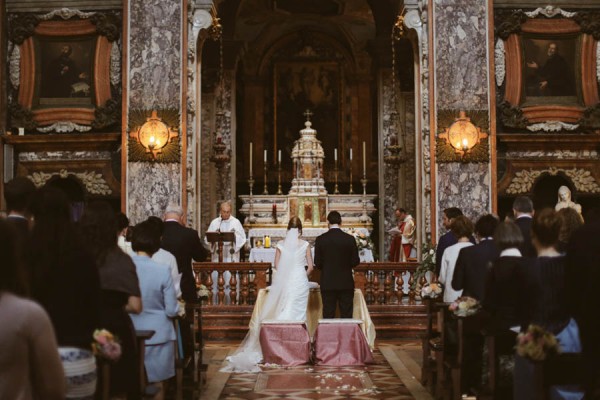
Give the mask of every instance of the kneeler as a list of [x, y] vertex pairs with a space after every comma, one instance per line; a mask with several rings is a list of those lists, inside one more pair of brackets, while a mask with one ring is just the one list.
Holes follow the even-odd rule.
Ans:
[[263, 355], [263, 362], [273, 364], [288, 366], [293, 366], [305, 364], [310, 362], [311, 348], [310, 338], [305, 321], [264, 320], [261, 324], [259, 339]]

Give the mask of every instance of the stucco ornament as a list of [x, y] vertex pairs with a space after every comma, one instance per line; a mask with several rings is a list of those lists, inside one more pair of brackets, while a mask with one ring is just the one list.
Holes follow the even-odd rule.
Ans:
[[74, 176], [80, 180], [88, 193], [96, 195], [110, 195], [112, 191], [103, 177], [102, 174], [92, 171], [74, 172], [70, 172], [65, 169], [61, 169], [60, 171], [51, 173], [39, 172], [35, 172], [28, 176], [28, 177], [34, 184], [37, 188], [44, 186], [52, 177], [57, 176], [64, 179], [70, 176]]
[[549, 132], [557, 132], [563, 130], [573, 131], [579, 127], [579, 124], [571, 124], [565, 123], [561, 121], [544, 121], [546, 122], [529, 125], [527, 127], [528, 130], [534, 132], [542, 131]]
[[572, 18], [578, 13], [574, 12], [569, 12], [565, 11], [558, 7], [555, 7], [551, 5], [546, 5], [548, 6], [538, 8], [531, 12], [525, 12], [525, 15], [530, 18], [535, 18], [540, 14], [548, 18], [552, 18], [555, 16], [560, 15], [566, 18]]
[[527, 193], [531, 191], [533, 185], [537, 178], [544, 174], [555, 175], [562, 173], [571, 179], [577, 191], [587, 193], [600, 193], [600, 187], [592, 175], [589, 170], [575, 168], [571, 169], [553, 168], [536, 170], [532, 169], [519, 171], [515, 175], [506, 191], [507, 194], [516, 194]]
[[495, 68], [496, 82], [499, 87], [503, 84], [505, 77], [506, 73], [505, 58], [505, 51], [504, 42], [502, 39], [498, 39], [495, 48]]

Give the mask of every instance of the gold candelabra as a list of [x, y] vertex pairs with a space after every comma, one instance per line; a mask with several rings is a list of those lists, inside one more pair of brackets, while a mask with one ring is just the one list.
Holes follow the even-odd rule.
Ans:
[[256, 218], [254, 217], [253, 208], [253, 190], [254, 180], [251, 174], [248, 180], [249, 188], [249, 213], [248, 222], [252, 224], [252, 223], [256, 222]]
[[349, 188], [349, 194], [354, 194], [353, 187], [352, 167], [352, 162], [350, 162], [350, 166], [349, 181], [350, 181]]
[[363, 210], [362, 214], [359, 218], [360, 222], [366, 223], [369, 221], [369, 217], [367, 213], [367, 207], [366, 190], [367, 182], [366, 173], [363, 173], [363, 178], [362, 176], [361, 182], [363, 189], [363, 201], [362, 199], [363, 206]]

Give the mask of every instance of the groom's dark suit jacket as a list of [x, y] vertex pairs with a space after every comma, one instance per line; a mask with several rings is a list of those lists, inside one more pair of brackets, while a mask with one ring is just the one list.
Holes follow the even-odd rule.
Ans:
[[322, 290], [342, 290], [354, 288], [354, 282], [352, 273], [352, 269], [360, 263], [357, 246], [354, 237], [337, 228], [333, 228], [321, 235], [315, 241], [315, 258], [314, 262], [316, 267], [321, 270], [321, 280], [320, 285]]

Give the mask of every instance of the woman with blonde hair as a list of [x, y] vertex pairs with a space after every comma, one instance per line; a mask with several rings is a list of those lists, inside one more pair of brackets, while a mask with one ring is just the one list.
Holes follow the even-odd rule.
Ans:
[[240, 346], [232, 356], [228, 357], [228, 364], [221, 370], [225, 372], [259, 372], [260, 368], [256, 365], [262, 361], [262, 351], [259, 340], [260, 322], [264, 320], [286, 320], [305, 321], [310, 286], [307, 278], [313, 270], [313, 263], [310, 246], [307, 241], [300, 239], [302, 231], [302, 224], [299, 218], [294, 216], [290, 219], [285, 239], [279, 242], [276, 247], [275, 266], [276, 272], [273, 277], [273, 281], [269, 289], [269, 293], [259, 315], [259, 323], [252, 326]]

